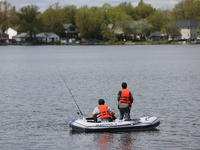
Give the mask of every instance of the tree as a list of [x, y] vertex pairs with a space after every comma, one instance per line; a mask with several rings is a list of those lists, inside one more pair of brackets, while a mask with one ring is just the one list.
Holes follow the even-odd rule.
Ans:
[[127, 3], [129, 2], [124, 2], [120, 3], [117, 7], [118, 7], [128, 15], [132, 17], [132, 19], [136, 19], [136, 15], [134, 9], [134, 8], [131, 3], [132, 2]]
[[175, 20], [196, 20], [200, 21], [200, 9], [199, 11], [200, 5], [200, 0], [183, 0], [181, 1], [177, 4], [175, 6], [172, 12], [172, 19]]
[[103, 41], [106, 42], [110, 41], [114, 42], [115, 38], [114, 30], [109, 28], [106, 24], [107, 23], [103, 23], [101, 26], [101, 32]]
[[77, 10], [76, 17], [76, 25], [78, 28], [81, 34], [81, 37], [85, 37], [85, 38], [89, 37], [89, 18], [88, 13], [89, 9], [87, 5], [86, 5], [82, 7]]
[[[125, 35], [128, 34], [129, 34], [130, 30], [130, 22], [133, 21], [132, 17], [126, 14], [121, 8], [117, 6], [118, 7], [109, 7], [108, 11], [106, 13], [107, 17], [107, 21], [105, 18], [104, 20], [108, 23], [107, 26], [110, 24], [111, 26], [110, 30], [111, 33], [115, 31], [120, 28], [124, 33]], [[115, 37], [113, 38], [110, 39], [112, 40], [115, 40], [116, 35], [114, 34], [111, 35]], [[105, 6], [104, 4], [103, 9]], [[115, 41], [111, 41], [113, 42]]]
[[180, 36], [181, 36], [181, 32], [179, 31], [181, 31], [181, 27], [177, 24], [174, 22], [171, 23], [165, 26], [162, 30], [162, 32], [166, 34], [166, 38], [168, 38], [170, 35], [173, 41], [175, 38], [175, 37]]
[[196, 37], [199, 37], [200, 38], [200, 25], [199, 23], [199, 28], [197, 29], [196, 30]]
[[35, 5], [27, 5], [29, 6], [25, 6], [21, 8], [20, 7], [19, 14], [18, 14], [20, 18], [20, 25], [18, 29], [19, 31], [24, 32], [29, 32], [30, 34], [30, 39], [31, 43], [33, 41], [32, 36], [34, 31], [37, 27], [38, 23], [37, 16], [39, 14], [38, 9], [39, 11], [39, 7]]
[[3, 31], [4, 33], [6, 31], [8, 27], [10, 22], [9, 19], [10, 13], [9, 15], [9, 10], [11, 6], [11, 4], [9, 2], [5, 1], [1, 2], [3, 1], [0, 1], [0, 27]]
[[147, 4], [145, 3], [141, 0], [138, 5], [139, 6], [136, 6], [134, 10], [135, 12], [136, 17], [135, 20], [138, 20], [146, 18], [156, 11], [155, 7], [154, 9], [150, 4]]
[[64, 21], [62, 22], [67, 23], [71, 23], [75, 25], [76, 25], [76, 21], [75, 18], [77, 10], [76, 6], [72, 5], [69, 5], [65, 6], [62, 10], [62, 12], [64, 17]]
[[53, 32], [59, 35], [60, 36], [62, 36], [64, 27], [63, 28], [64, 15], [63, 15], [61, 7], [60, 8], [59, 3], [55, 3], [55, 4], [49, 6], [49, 8], [47, 8], [41, 16], [43, 21], [44, 21], [45, 29], [46, 32]]
[[139, 22], [134, 25], [134, 30], [135, 34], [140, 35], [140, 39], [142, 39], [150, 35], [150, 30], [151, 32], [152, 25], [148, 23], [147, 19], [141, 19]]
[[164, 14], [166, 14], [164, 10], [158, 9], [157, 9], [155, 13], [151, 14], [147, 19], [148, 21], [152, 26], [152, 31], [161, 31], [162, 28], [166, 25], [167, 25], [170, 20], [170, 19], [169, 17]]
[[17, 26], [19, 23], [19, 17], [15, 8], [15, 6], [13, 6], [10, 10], [9, 16], [10, 14], [9, 21], [10, 22], [9, 26]]

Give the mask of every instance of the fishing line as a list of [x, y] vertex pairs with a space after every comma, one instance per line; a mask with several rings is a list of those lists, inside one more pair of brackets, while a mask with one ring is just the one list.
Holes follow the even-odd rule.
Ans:
[[68, 86], [61, 73], [57, 67], [56, 65], [56, 67], [57, 69], [65, 84], [71, 95], [74, 101], [80, 112], [82, 116], [83, 116], [83, 115], [75, 99], [70, 90]]

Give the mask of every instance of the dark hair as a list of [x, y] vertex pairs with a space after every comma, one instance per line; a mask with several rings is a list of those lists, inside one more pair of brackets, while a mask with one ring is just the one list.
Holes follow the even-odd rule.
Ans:
[[121, 85], [123, 89], [126, 89], [127, 87], [127, 83], [125, 82], [123, 82], [122, 85]]
[[98, 101], [99, 105], [103, 105], [105, 102], [103, 99], [99, 99]]

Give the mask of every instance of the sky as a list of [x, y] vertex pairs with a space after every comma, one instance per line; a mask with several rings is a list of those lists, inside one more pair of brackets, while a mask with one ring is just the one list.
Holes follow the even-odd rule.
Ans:
[[[17, 11], [22, 7], [25, 6], [33, 4], [39, 6], [39, 11], [42, 12], [47, 9], [50, 5], [54, 4], [57, 2], [59, 2], [59, 6], [63, 7], [67, 5], [74, 5], [78, 7], [76, 8], [80, 8], [82, 6], [87, 5], [88, 7], [95, 6], [101, 7], [103, 4], [107, 3], [113, 6], [117, 6], [119, 4], [123, 2], [131, 2], [134, 7], [136, 7], [140, 1], [141, 0], [134, 0], [130, 1], [122, 0], [6, 0], [13, 6], [15, 6]], [[181, 0], [143, 0], [143, 2], [150, 4], [154, 8], [164, 8], [162, 9], [170, 8], [174, 8], [175, 4], [176, 4]], [[5, 0], [0, 0], [3, 1]]]

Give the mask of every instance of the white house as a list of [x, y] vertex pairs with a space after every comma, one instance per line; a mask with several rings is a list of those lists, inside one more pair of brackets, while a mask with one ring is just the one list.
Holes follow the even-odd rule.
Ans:
[[9, 39], [12, 39], [14, 35], [15, 37], [17, 34], [17, 30], [16, 32], [15, 28], [12, 28], [10, 27], [4, 32], [9, 35]]
[[45, 42], [50, 43], [48, 42], [54, 41], [52, 42], [60, 41], [60, 38], [57, 34], [53, 33], [41, 33], [36, 35], [36, 39], [41, 42]]
[[174, 22], [180, 26], [181, 28], [181, 34], [182, 36], [180, 37], [175, 38], [177, 39], [183, 39], [196, 38], [196, 29], [198, 29], [198, 24], [200, 23], [196, 20], [174, 20], [174, 21], [170, 21], [169, 24], [172, 24], [170, 23]]

